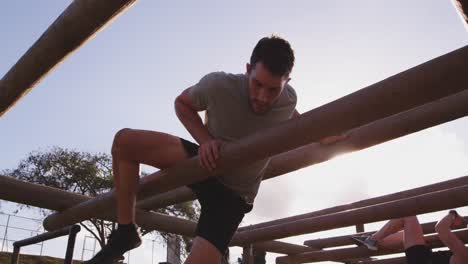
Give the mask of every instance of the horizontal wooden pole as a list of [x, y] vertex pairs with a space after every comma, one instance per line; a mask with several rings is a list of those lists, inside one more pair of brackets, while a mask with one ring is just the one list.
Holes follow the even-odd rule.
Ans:
[[[327, 261], [347, 261], [358, 258], [391, 254], [400, 253], [404, 250], [402, 245], [396, 245], [374, 251], [369, 250], [365, 247], [356, 247], [340, 249], [303, 253], [291, 256], [279, 257], [275, 260], [277, 264], [294, 264]], [[439, 239], [437, 234], [425, 236], [425, 240], [429, 247], [443, 247], [444, 245]], [[454, 232], [462, 241], [467, 242], [468, 240], [468, 230], [464, 229], [464, 230]]]
[[[62, 210], [76, 204], [89, 201], [91, 197], [69, 192], [55, 188], [31, 183], [18, 180], [13, 178], [0, 175], [0, 199], [4, 200], [52, 210]], [[148, 212], [141, 210], [137, 210], [136, 220], [138, 225], [144, 229], [153, 230], [157, 230], [170, 233], [174, 233], [187, 236], [193, 236], [195, 232], [196, 223], [192, 221], [154, 212]], [[115, 216], [114, 209], [98, 213], [96, 217], [111, 221], [115, 221]]]
[[468, 185], [468, 176], [461, 177], [441, 182], [423, 186], [403, 191], [376, 197], [342, 205], [331, 207], [308, 213], [285, 218], [274, 220], [244, 227], [239, 229], [240, 232], [258, 229], [258, 228], [269, 227], [290, 222], [331, 214], [348, 210], [356, 209], [396, 200], [429, 193], [448, 189], [463, 185]]
[[[305, 241], [304, 244], [313, 248], [318, 248], [320, 249], [332, 247], [337, 247], [349, 245], [355, 245], [355, 241], [352, 238], [352, 236], [361, 235], [370, 235], [378, 231], [368, 231], [370, 232], [365, 232], [348, 235], [324, 238], [309, 240]], [[421, 224], [424, 234], [428, 234], [435, 233], [435, 224], [438, 222], [430, 222], [428, 223]], [[468, 222], [468, 217], [464, 217], [466, 222]]]
[[[264, 176], [264, 180], [278, 176], [315, 164], [329, 160], [339, 154], [347, 153], [363, 149], [431, 127], [463, 117], [468, 114], [468, 91], [465, 91], [443, 98], [409, 110], [371, 123], [349, 131], [346, 139], [331, 145], [325, 145], [314, 143], [283, 153], [273, 156], [267, 168]], [[136, 207], [147, 210], [155, 209], [195, 199], [195, 196], [189, 188], [185, 187], [180, 187], [174, 190], [153, 196], [138, 202]], [[304, 214], [289, 218], [262, 223], [242, 230], [253, 229], [258, 227], [277, 224], [277, 223], [310, 217], [308, 214]], [[340, 207], [330, 210], [342, 210]], [[377, 204], [380, 201], [374, 200]]]
[[254, 243], [252, 246], [256, 249], [262, 251], [288, 255], [299, 254], [301, 253], [314, 251], [318, 249], [315, 249], [310, 247], [299, 245], [278, 241], [265, 241], [267, 242], [262, 242]]
[[[306, 146], [296, 150], [278, 156], [278, 159], [273, 159], [269, 168], [276, 168], [275, 174], [279, 174], [302, 167], [311, 162], [316, 162], [329, 159], [338, 153], [348, 152], [365, 148], [372, 146], [376, 144], [438, 124], [457, 118], [468, 115], [468, 90], [463, 92], [438, 100], [419, 107], [372, 123], [349, 132], [348, 138], [329, 147], [311, 146]], [[468, 183], [468, 177], [466, 177], [410, 190], [389, 195], [382, 196], [353, 203], [329, 208], [313, 212], [266, 222], [254, 225], [240, 229], [240, 231], [250, 230], [262, 227], [269, 226], [336, 212], [380, 203], [452, 187]], [[276, 165], [279, 163], [283, 165]]]
[[135, 0], [74, 0], [63, 12], [49, 27], [42, 35], [4, 76], [0, 81], [0, 117], [9, 110], [9, 109], [25, 95], [43, 78], [56, 66], [88, 40], [114, 18], [125, 10], [135, 2]]
[[[86, 196], [42, 185], [35, 184], [0, 175], [0, 199], [4, 200], [52, 210], [62, 210], [69, 207], [74, 204], [86, 201], [92, 198]], [[195, 234], [196, 222], [162, 214], [138, 210], [136, 217], [137, 224], [141, 227], [148, 230], [155, 230], [187, 236], [192, 238]], [[255, 243], [254, 247], [267, 252], [283, 254], [295, 254], [314, 250], [314, 248], [277, 241]], [[106, 220], [115, 221], [115, 213], [113, 211], [98, 215], [98, 216]], [[68, 230], [68, 226], [64, 228]]]
[[293, 236], [355, 225], [357, 223], [367, 223], [381, 221], [393, 218], [398, 218], [408, 216], [449, 209], [468, 205], [468, 184], [450, 189], [412, 197], [357, 209], [320, 216], [308, 219], [304, 219], [269, 227], [259, 228], [255, 230], [240, 232], [236, 233], [231, 243], [235, 245], [241, 245], [261, 241], [273, 240]]

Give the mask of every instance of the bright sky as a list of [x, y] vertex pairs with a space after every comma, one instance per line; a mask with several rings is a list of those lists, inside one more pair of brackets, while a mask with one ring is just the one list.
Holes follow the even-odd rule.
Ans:
[[[261, 37], [275, 33], [289, 40], [295, 51], [297, 59], [291, 82], [299, 95], [298, 110], [304, 112], [343, 96], [397, 73], [468, 44], [467, 32], [449, 0], [377, 1], [373, 0], [335, 1], [234, 1], [230, 2], [198, 1], [168, 2], [141, 0], [71, 56], [51, 73], [0, 120], [0, 169], [14, 168], [31, 151], [57, 146], [92, 152], [109, 152], [114, 134], [120, 129], [126, 127], [161, 131], [192, 139], [177, 118], [173, 109], [174, 98], [184, 89], [198, 81], [204, 74], [214, 71], [243, 73], [253, 47]], [[244, 225], [299, 214], [467, 175], [468, 151], [468, 124], [465, 118], [357, 153], [339, 157], [332, 161], [265, 182], [261, 188], [254, 211], [244, 219]], [[67, 6], [71, 1], [14, 1], [4, 3], [0, 11], [0, 75], [4, 75]], [[302, 244], [304, 238], [286, 240]], [[436, 221], [435, 217], [427, 216], [428, 221]], [[274, 256], [269, 256], [269, 263], [274, 263]], [[318, 237], [317, 233], [305, 237]]]

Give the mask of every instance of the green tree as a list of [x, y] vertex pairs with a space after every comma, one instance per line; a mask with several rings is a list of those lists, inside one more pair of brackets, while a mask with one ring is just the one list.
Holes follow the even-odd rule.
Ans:
[[[83, 152], [56, 147], [54, 147], [47, 151], [36, 151], [29, 154], [27, 158], [21, 161], [16, 169], [3, 171], [4, 175], [13, 177], [27, 182], [49, 186], [76, 193], [93, 197], [109, 191], [113, 187], [112, 162], [110, 155], [103, 153], [92, 154], [87, 152]], [[80, 225], [92, 234], [102, 246], [106, 243], [107, 236], [116, 228], [116, 223], [97, 219], [92, 219], [81, 222]], [[200, 210], [197, 203], [190, 202], [186, 202], [158, 209], [157, 212], [192, 220], [198, 219]], [[191, 244], [191, 239], [182, 236], [181, 243], [182, 253], [186, 255]], [[143, 236], [150, 233], [154, 236], [159, 236], [167, 241], [167, 234], [162, 232], [141, 230]], [[43, 215], [48, 215], [52, 211], [45, 209], [40, 209]], [[19, 205], [18, 210], [24, 209], [25, 205]]]

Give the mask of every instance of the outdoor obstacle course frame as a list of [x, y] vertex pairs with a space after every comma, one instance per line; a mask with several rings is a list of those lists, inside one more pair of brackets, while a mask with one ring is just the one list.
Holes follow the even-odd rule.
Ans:
[[[298, 118], [257, 133], [228, 145], [222, 151], [218, 168], [212, 175], [200, 167], [196, 157], [185, 161], [174, 167], [154, 173], [142, 182], [137, 214], [137, 223], [146, 229], [155, 229], [176, 234], [193, 236], [195, 228], [194, 222], [152, 212], [150, 210], [193, 199], [192, 193], [183, 186], [236, 167], [268, 157], [272, 157], [265, 179], [274, 177], [330, 159], [337, 153], [356, 151], [466, 116], [468, 112], [468, 46], [465, 46], [303, 114]], [[246, 246], [251, 245], [262, 250], [290, 255], [278, 258], [278, 263], [301, 263], [307, 261], [337, 260], [342, 261], [371, 255], [359, 248], [324, 252], [325, 245], [301, 246], [272, 240], [286, 237], [347, 226], [357, 225], [386, 219], [430, 212], [468, 205], [468, 197], [462, 195], [468, 191], [466, 176], [455, 180], [390, 195], [326, 209], [308, 214], [286, 218], [239, 229], [232, 241], [232, 245]], [[109, 22], [133, 4], [135, 0], [75, 0], [0, 81], [0, 115], [4, 114], [44, 76]], [[1, 176], [0, 199], [27, 204], [59, 211], [45, 219], [44, 227], [49, 230], [55, 230], [94, 217], [115, 221], [115, 212], [111, 210], [114, 199], [114, 192], [92, 198], [55, 189], [23, 182]], [[329, 146], [313, 143], [325, 136], [347, 133], [347, 139]], [[466, 0], [453, 0], [465, 23], [467, 23]], [[466, 231], [457, 231], [466, 242]], [[439, 246], [436, 237], [429, 237], [435, 246]], [[27, 194], [38, 193], [33, 201]]]

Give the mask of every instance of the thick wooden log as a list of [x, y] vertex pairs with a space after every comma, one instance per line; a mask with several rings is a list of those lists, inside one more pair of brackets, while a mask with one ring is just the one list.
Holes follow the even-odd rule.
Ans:
[[[0, 175], [0, 199], [52, 210], [63, 210], [75, 204], [89, 201], [91, 197], [69, 192], [55, 188], [21, 181], [13, 178]], [[141, 210], [137, 210], [137, 215], [136, 220], [138, 225], [144, 229], [157, 230], [170, 233], [174, 233], [189, 236], [193, 236], [195, 233], [196, 222], [158, 213], [148, 212]], [[104, 212], [100, 212], [95, 216], [110, 221], [115, 221], [115, 215], [114, 210]]]
[[[303, 253], [291, 256], [279, 257], [275, 260], [277, 264], [294, 264], [327, 261], [346, 261], [358, 258], [391, 254], [403, 252], [403, 245], [395, 245], [387, 248], [374, 251], [369, 250], [365, 247], [356, 247], [340, 249], [313, 252]], [[434, 235], [424, 236], [428, 245], [433, 248], [436, 247], [442, 247], [444, 246], [435, 233]], [[462, 241], [467, 242], [468, 240], [468, 230], [464, 229], [464, 230], [454, 232]]]
[[56, 66], [88, 40], [114, 18], [133, 4], [137, 0], [74, 0], [49, 27], [42, 35], [4, 76], [0, 81], [0, 117], [9, 110], [9, 109], [25, 95], [43, 78]]
[[[468, 115], [468, 92], [464, 91], [459, 93], [374, 122], [349, 131], [346, 139], [335, 144], [329, 145], [323, 145], [314, 143], [283, 153], [277, 155], [272, 158], [265, 172], [264, 179], [268, 179], [315, 164], [326, 161], [334, 157], [338, 153], [342, 154], [363, 149], [434, 126], [446, 122]], [[138, 202], [137, 207], [144, 209], [154, 209], [194, 199], [195, 197], [191, 190], [186, 187], [180, 187], [174, 190], [153, 196], [147, 199]], [[264, 225], [275, 224], [289, 219], [277, 220], [258, 225], [254, 225], [252, 228]], [[294, 217], [288, 220], [294, 220], [294, 218], [304, 218], [309, 217], [308, 214]]]
[[[304, 244], [313, 248], [318, 248], [320, 249], [332, 247], [337, 247], [349, 245], [354, 245], [355, 243], [351, 237], [357, 235], [371, 235], [377, 231], [368, 231], [370, 232], [365, 232], [349, 235], [338, 236], [332, 237], [324, 238], [309, 240], [305, 241]], [[428, 234], [435, 233], [435, 224], [438, 222], [430, 222], [428, 223], [421, 224], [424, 234]], [[468, 222], [468, 217], [464, 217], [466, 222]]]
[[260, 242], [252, 244], [253, 248], [257, 249], [261, 251], [277, 253], [290, 255], [313, 251], [318, 250], [311, 247], [299, 245], [278, 241], [267, 241], [265, 242]]
[[296, 221], [335, 213], [379, 204], [410, 197], [429, 193], [448, 189], [468, 184], [468, 176], [461, 177], [450, 180], [403, 191], [381, 196], [376, 197], [338, 206], [328, 208], [308, 213], [261, 223], [244, 227], [239, 229], [239, 232], [247, 231], [265, 227], [269, 227], [277, 225]]
[[234, 245], [241, 245], [254, 242], [271, 240], [315, 232], [350, 226], [360, 223], [367, 223], [381, 221], [393, 218], [398, 218], [408, 216], [449, 209], [468, 205], [468, 197], [466, 194], [468, 191], [468, 185], [462, 186], [450, 189], [412, 197], [357, 209], [340, 212], [317, 217], [290, 222], [269, 227], [259, 228], [255, 230], [240, 232], [236, 233], [231, 243]]

